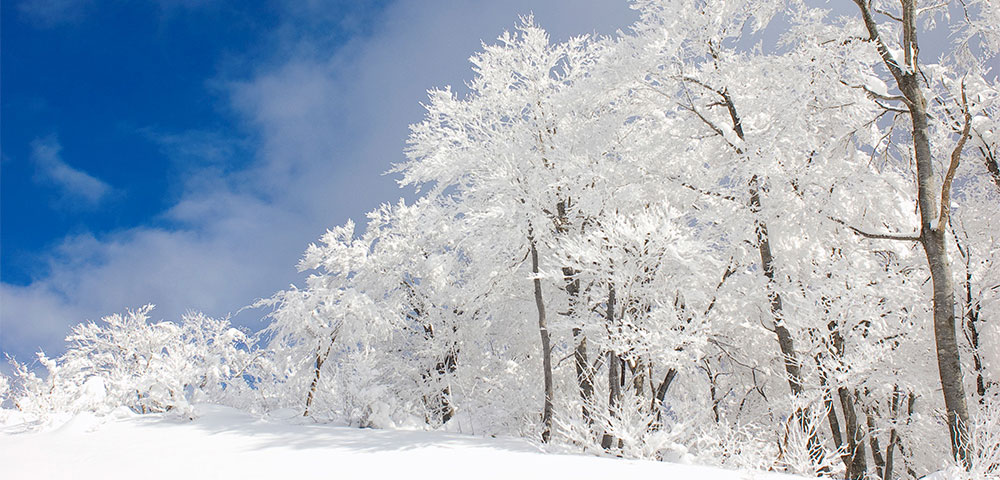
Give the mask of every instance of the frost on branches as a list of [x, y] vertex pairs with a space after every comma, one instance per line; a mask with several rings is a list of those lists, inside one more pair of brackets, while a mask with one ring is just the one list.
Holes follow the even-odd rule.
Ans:
[[37, 360], [47, 372], [45, 378], [40, 378], [24, 364], [11, 360], [14, 373], [13, 388], [4, 388], [16, 409], [42, 420], [50, 414], [89, 411], [104, 415], [124, 405], [136, 413], [173, 412], [187, 415], [193, 402], [209, 402], [224, 403], [241, 397], [249, 388], [247, 376], [256, 356], [249, 348], [253, 341], [244, 333], [229, 326], [228, 320], [218, 320], [194, 313], [185, 315], [180, 325], [169, 322], [148, 323], [153, 306], [147, 305], [137, 310], [106, 316], [98, 323], [86, 323], [76, 326], [67, 338], [67, 352], [55, 359], [39, 352]]
[[[404, 162], [394, 167], [402, 185], [423, 193], [413, 204], [387, 204], [370, 214], [364, 227], [351, 222], [332, 229], [308, 249], [298, 268], [309, 274], [305, 283], [257, 303], [270, 308], [270, 324], [257, 339], [247, 337], [220, 321], [193, 314], [180, 323], [147, 323], [148, 307], [75, 328], [67, 354], [55, 359], [39, 356], [49, 375], [41, 379], [18, 363], [13, 381], [0, 383], [0, 391], [24, 411], [107, 411], [123, 404], [140, 413], [182, 409], [192, 401], [224, 402], [254, 410], [293, 408], [310, 419], [370, 427], [404, 427], [526, 437], [594, 454], [768, 469], [839, 478], [984, 478], [1000, 473], [1000, 150], [997, 9], [992, 2], [846, 1], [833, 12], [800, 2], [636, 0], [640, 21], [612, 37], [577, 37], [555, 44], [530, 16], [471, 58], [474, 74], [462, 96], [447, 88], [430, 90], [424, 120], [412, 126]], [[932, 55], [920, 51], [920, 41], [941, 25], [954, 35]], [[777, 36], [779, 45], [765, 49], [757, 42]]]

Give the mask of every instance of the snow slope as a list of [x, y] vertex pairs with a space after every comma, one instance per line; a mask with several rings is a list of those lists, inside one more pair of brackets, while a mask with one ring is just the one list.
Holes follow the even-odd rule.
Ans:
[[759, 472], [739, 472], [687, 465], [544, 453], [537, 446], [522, 440], [482, 438], [434, 432], [373, 430], [313, 424], [301, 424], [279, 419], [261, 420], [236, 410], [215, 406], [198, 406], [198, 417], [193, 421], [155, 415], [140, 416], [121, 414], [101, 419], [90, 415], [78, 415], [59, 427], [42, 431], [22, 424], [0, 427], [0, 479], [120, 479], [265, 478], [269, 479], [342, 478], [495, 478], [500, 479], [557, 478], [650, 478], [714, 480], [793, 480], [798, 477]]

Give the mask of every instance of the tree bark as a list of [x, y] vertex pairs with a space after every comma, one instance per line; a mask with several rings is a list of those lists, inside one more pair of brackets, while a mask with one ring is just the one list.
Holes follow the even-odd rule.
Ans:
[[326, 360], [331, 352], [332, 346], [335, 341], [336, 337], [334, 336], [324, 353], [317, 352], [315, 363], [314, 377], [313, 378], [307, 396], [303, 416], [308, 418], [310, 409], [314, 399], [321, 373], [321, 369]]
[[[454, 418], [455, 410], [451, 403], [451, 394], [450, 385], [446, 385], [440, 392], [439, 397], [441, 408], [441, 421], [442, 425]], [[439, 363], [436, 367], [439, 376], [443, 376], [454, 373], [457, 368], [457, 347], [453, 346], [446, 355], [444, 361]]]
[[[759, 251], [763, 272], [768, 281], [768, 296], [770, 300], [770, 309], [774, 324], [774, 331], [777, 337], [786, 372], [788, 376], [787, 380], [791, 391], [795, 395], [801, 394], [803, 389], [799, 359], [794, 345], [794, 341], [788, 329], [784, 326], [782, 300], [780, 294], [773, 289], [774, 279], [774, 263], [766, 223], [758, 219], [756, 223]], [[750, 205], [753, 212], [759, 212], [761, 208], [758, 179], [755, 175], [750, 182]]]
[[[767, 285], [771, 314], [774, 321], [774, 331], [777, 337], [790, 388], [794, 396], [800, 395], [803, 389], [800, 362], [791, 334], [784, 324], [780, 294], [774, 290], [774, 263], [768, 235], [766, 223], [758, 217], [754, 220], [762, 268], [768, 280]], [[722, 98], [730, 116], [733, 130], [741, 141], [745, 139], [742, 121], [734, 102], [727, 89], [712, 90]], [[761, 211], [760, 186], [758, 176], [754, 175], [749, 182], [750, 194], [750, 209], [755, 216]], [[817, 461], [822, 455], [822, 446], [816, 434], [811, 433], [808, 440], [810, 456]], [[801, 427], [805, 430], [809, 415], [809, 409], [802, 409], [795, 412]], [[723, 132], [718, 127], [708, 120], [692, 106], [690, 110], [720, 135], [724, 137]], [[744, 153], [740, 147], [729, 143], [739, 155]], [[711, 89], [702, 83], [696, 82], [702, 86]]]
[[[820, 370], [820, 382], [824, 392], [823, 397], [824, 407], [826, 410], [832, 438], [836, 449], [839, 450], [843, 447], [843, 439], [840, 424], [834, 404], [830, 387], [829, 387], [826, 373]], [[850, 462], [845, 459], [845, 467], [849, 469]]]
[[[774, 279], [774, 263], [766, 223], [758, 217], [755, 222], [760, 257], [763, 271], [768, 281], [768, 296], [770, 300], [770, 308], [775, 326], [775, 331], [783, 358], [790, 388], [794, 396], [802, 393], [802, 383], [799, 360], [791, 334], [783, 324], [782, 305], [780, 294], [773, 289]], [[741, 140], [745, 140], [745, 136], [741, 118], [727, 89], [716, 91], [723, 99], [731, 119], [734, 131]], [[756, 216], [761, 210], [760, 187], [758, 178], [755, 174], [750, 181], [750, 209]]]
[[876, 468], [876, 474], [879, 478], [883, 477], [883, 473], [886, 466], [886, 461], [881, 454], [881, 448], [879, 444], [878, 437], [875, 432], [875, 426], [873, 416], [866, 414], [869, 440], [870, 447], [872, 452], [872, 458]]
[[677, 370], [673, 368], [669, 368], [662, 382], [656, 388], [653, 406], [656, 413], [656, 422], [653, 429], [658, 429], [662, 428], [662, 408], [665, 398], [665, 396], [677, 373]]
[[965, 317], [966, 337], [970, 344], [973, 358], [973, 370], [976, 375], [976, 393], [980, 404], [984, 404], [986, 391], [993, 383], [985, 377], [985, 369], [981, 351], [979, 329], [981, 306], [978, 300], [974, 299], [972, 293], [971, 248], [967, 244], [963, 249], [963, 245], [957, 234], [954, 234], [956, 245], [964, 260], [965, 276], [964, 288], [965, 292]]
[[981, 146], [978, 150], [983, 154], [986, 167], [998, 189], [1000, 189], [1000, 163], [992, 151], [987, 148]]
[[529, 237], [530, 253], [532, 265], [534, 296], [538, 317], [538, 326], [541, 339], [544, 383], [544, 402], [542, 419], [543, 423], [542, 441], [547, 443], [551, 435], [553, 416], [553, 386], [550, 337], [547, 327], [546, 316], [539, 273], [539, 263], [536, 242], [529, 226]]
[[940, 380], [944, 397], [953, 453], [967, 468], [971, 466], [971, 457], [968, 447], [968, 414], [955, 328], [955, 301], [951, 267], [948, 260], [943, 231], [930, 228], [930, 223], [925, 223], [922, 227], [922, 241], [930, 268], [933, 286], [934, 329]]
[[[432, 398], [425, 395], [423, 399], [429, 413], [433, 413], [441, 425], [447, 423], [455, 414], [454, 408], [451, 404], [451, 394], [450, 385], [446, 385]], [[429, 368], [421, 375], [424, 379], [433, 382], [438, 378], [442, 378], [456, 371], [458, 358], [458, 345], [451, 341], [450, 347], [442, 360], [438, 361], [433, 369]], [[406, 314], [407, 318], [411, 321], [423, 324], [425, 339], [431, 341], [435, 340], [435, 331], [432, 324], [424, 323], [423, 314], [424, 310], [420, 305], [412, 304], [411, 311]], [[411, 303], [416, 301], [416, 292], [411, 284], [404, 283], [410, 293]], [[424, 419], [428, 424], [432, 424], [430, 414]], [[456, 327], [452, 325], [452, 332], [457, 331]]]
[[886, 449], [885, 460], [885, 468], [882, 475], [882, 480], [891, 480], [894, 467], [894, 454], [898, 437], [898, 433], [896, 427], [896, 423], [898, 420], [900, 407], [901, 395], [898, 386], [894, 386], [893, 393], [890, 404], [890, 411], [893, 422], [893, 426], [890, 431], [889, 443]]
[[[837, 391], [845, 421], [845, 431], [847, 439], [847, 452], [842, 457], [846, 467], [846, 478], [851, 480], [864, 478], [867, 469], [866, 460], [866, 449], [863, 441], [864, 433], [864, 428], [858, 421], [856, 405], [856, 398], [846, 387], [840, 386]], [[845, 350], [844, 339], [838, 330], [835, 322], [831, 322], [827, 325], [831, 333], [831, 339], [834, 351], [838, 358], [843, 358]]]
[[573, 328], [573, 334], [576, 345], [574, 351], [574, 359], [576, 374], [582, 404], [581, 408], [581, 412], [585, 422], [589, 425], [593, 425], [593, 419], [589, 407], [593, 401], [594, 386], [589, 364], [587, 349], [587, 339], [583, 334], [581, 328]]
[[[609, 418], [615, 418], [617, 415], [617, 407], [620, 401], [622, 394], [622, 362], [620, 357], [613, 349], [609, 349], [607, 353], [609, 393]], [[615, 307], [615, 290], [613, 285], [610, 284], [607, 302], [606, 318], [609, 330], [611, 332], [615, 324], [615, 319], [614, 315]], [[614, 436], [606, 432], [602, 438], [602, 447], [607, 450], [611, 448], [615, 442]]]
[[[593, 423], [593, 418], [589, 408], [592, 403], [594, 389], [593, 378], [589, 362], [587, 348], [587, 339], [580, 327], [573, 327], [572, 332], [575, 344], [574, 353], [574, 361], [579, 391], [581, 399], [581, 412], [584, 420], [590, 427]], [[576, 276], [576, 270], [571, 267], [563, 267], [562, 271], [565, 282], [565, 290], [568, 296], [568, 309], [567, 314], [570, 318], [574, 316], [579, 299], [580, 281]], [[562, 200], [557, 203], [557, 221], [556, 230], [561, 235], [567, 233], [569, 224], [567, 210], [569, 200]]]
[[[918, 201], [921, 225], [920, 238], [930, 270], [933, 287], [933, 322], [940, 381], [944, 398], [953, 454], [967, 469], [971, 468], [971, 456], [968, 444], [968, 414], [956, 334], [954, 289], [951, 266], [945, 240], [947, 207], [939, 211], [939, 204], [950, 202], [947, 188], [940, 190], [937, 184], [928, 131], [926, 101], [919, 83], [915, 6], [914, 0], [902, 0], [903, 20], [906, 35], [903, 44], [908, 47], [905, 65], [899, 66], [880, 36], [875, 22], [865, 0], [854, 0], [859, 7], [869, 36], [905, 98], [912, 126], [912, 137], [917, 171]], [[968, 114], [966, 110], [966, 128], [952, 157], [952, 164], [956, 166], [968, 128]]]
[[866, 462], [866, 448], [863, 440], [865, 435], [864, 428], [858, 420], [854, 397], [846, 387], [839, 387], [838, 392], [844, 414], [847, 433], [847, 441], [848, 449], [845, 462], [847, 466], [846, 478], [850, 480], [863, 480], [867, 469]]
[[[777, 337], [786, 372], [788, 376], [787, 380], [791, 391], [794, 396], [800, 396], [803, 391], [803, 385], [800, 360], [790, 332], [784, 324], [782, 300], [780, 294], [774, 290], [774, 263], [766, 223], [758, 218], [756, 222], [758, 235], [758, 244], [762, 267], [767, 281], [768, 295], [770, 299], [770, 309], [774, 324], [774, 331]], [[750, 181], [750, 201], [751, 209], [755, 214], [761, 210], [760, 189], [756, 174]], [[815, 461], [822, 457], [822, 445], [813, 429], [807, 441], [811, 459]], [[808, 407], [794, 412], [802, 429], [807, 430], [810, 413]]]

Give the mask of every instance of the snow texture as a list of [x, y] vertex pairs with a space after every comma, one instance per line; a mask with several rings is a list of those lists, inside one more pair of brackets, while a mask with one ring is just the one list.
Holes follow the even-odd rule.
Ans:
[[[537, 446], [524, 440], [484, 438], [422, 431], [390, 431], [315, 424], [288, 410], [261, 419], [227, 407], [201, 404], [195, 406], [195, 420], [160, 414], [139, 416], [120, 411], [103, 418], [82, 412], [62, 425], [36, 431], [21, 423], [0, 426], [0, 478], [48, 479], [309, 478], [316, 476], [344, 478], [658, 478], [712, 480], [794, 480], [800, 477], [764, 472], [739, 472], [699, 466], [561, 454], [546, 454]], [[17, 418], [0, 416], [0, 421], [17, 422]]]

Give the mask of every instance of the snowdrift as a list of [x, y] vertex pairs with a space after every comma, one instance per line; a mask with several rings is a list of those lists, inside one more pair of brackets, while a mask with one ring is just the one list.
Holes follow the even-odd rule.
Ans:
[[138, 416], [122, 410], [101, 418], [86, 413], [46, 425], [25, 423], [10, 415], [0, 431], [0, 477], [10, 479], [166, 479], [191, 478], [232, 479], [265, 478], [476, 478], [656, 478], [712, 480], [794, 480], [800, 477], [764, 472], [739, 472], [699, 466], [544, 452], [541, 447], [523, 440], [475, 437], [434, 432], [363, 429], [317, 424], [288, 412], [259, 418], [223, 406], [197, 405], [195, 420], [160, 414]]

